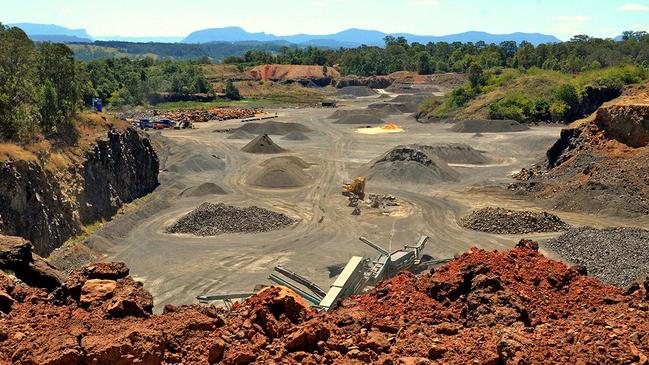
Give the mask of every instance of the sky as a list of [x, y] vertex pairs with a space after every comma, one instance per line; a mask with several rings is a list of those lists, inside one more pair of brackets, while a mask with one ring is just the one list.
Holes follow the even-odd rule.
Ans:
[[534, 32], [554, 35], [563, 40], [567, 40], [577, 33], [600, 37], [613, 37], [625, 30], [649, 30], [649, 0], [639, 0], [635, 2], [611, 0], [310, 0], [106, 0], [0, 0], [0, 23], [30, 22], [60, 25], [71, 28], [85, 28], [91, 36], [185, 36], [195, 30], [228, 26], [240, 26], [251, 32], [264, 32], [282, 35], [301, 33], [318, 34], [334, 33], [349, 28], [373, 29], [391, 33], [404, 32], [425, 35], [444, 35], [473, 30], [495, 33]]

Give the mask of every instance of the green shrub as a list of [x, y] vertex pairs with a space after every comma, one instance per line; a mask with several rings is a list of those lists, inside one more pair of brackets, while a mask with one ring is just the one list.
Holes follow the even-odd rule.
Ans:
[[526, 118], [526, 111], [529, 101], [520, 96], [515, 96], [508, 96], [499, 101], [489, 105], [489, 118], [501, 120], [502, 119], [512, 119], [520, 122]]
[[433, 111], [439, 107], [443, 104], [443, 98], [439, 97], [431, 97], [423, 100], [418, 106], [418, 111], [424, 113], [429, 113]]
[[565, 102], [561, 101], [554, 101], [550, 104], [549, 109], [549, 111], [552, 121], [557, 122], [564, 121], [569, 108], [567, 104]]
[[455, 109], [463, 106], [474, 97], [474, 93], [470, 91], [463, 87], [461, 87], [453, 90], [450, 95], [447, 101], [447, 106], [451, 109]]
[[233, 83], [231, 79], [226, 82], [225, 89], [225, 93], [227, 98], [231, 100], [241, 100], [242, 98], [238, 89]]
[[550, 106], [546, 100], [542, 99], [533, 100], [523, 96], [517, 95], [510, 95], [497, 102], [490, 105], [489, 108], [489, 117], [492, 119], [511, 119], [522, 123], [531, 122], [536, 122], [548, 120], [550, 116], [549, 110]]

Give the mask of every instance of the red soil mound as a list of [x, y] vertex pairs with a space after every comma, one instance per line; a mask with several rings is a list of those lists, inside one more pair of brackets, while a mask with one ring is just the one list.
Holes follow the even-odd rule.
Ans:
[[[118, 264], [102, 264], [74, 273], [59, 290], [50, 295], [41, 290], [14, 283], [12, 288], [0, 288], [16, 302], [0, 318], [0, 363], [44, 364], [111, 363], [159, 364], [164, 363], [285, 364], [436, 364], [564, 364], [569, 363], [646, 364], [649, 351], [649, 281], [626, 292], [600, 283], [558, 262], [548, 260], [538, 252], [535, 242], [524, 241], [511, 251], [495, 252], [473, 249], [432, 273], [418, 276], [404, 273], [382, 283], [372, 292], [347, 299], [333, 312], [317, 314], [306, 306], [294, 293], [282, 288], [269, 288], [233, 307], [231, 312], [200, 306], [166, 307], [162, 315], [150, 315], [146, 308], [139, 318], [130, 313], [115, 316], [105, 310], [107, 303], [129, 294], [138, 306], [149, 301], [147, 294], [125, 274], [125, 266]], [[94, 305], [84, 305], [83, 292], [94, 298]], [[0, 284], [11, 279], [0, 273]], [[82, 282], [79, 300], [77, 290]]]
[[316, 84], [320, 85], [320, 81], [329, 80], [326, 84], [330, 84], [332, 79], [340, 78], [340, 75], [338, 71], [331, 67], [312, 65], [276, 65], [263, 65], [255, 67], [250, 71], [250, 75], [257, 80], [281, 82], [289, 81], [308, 80], [313, 80]]

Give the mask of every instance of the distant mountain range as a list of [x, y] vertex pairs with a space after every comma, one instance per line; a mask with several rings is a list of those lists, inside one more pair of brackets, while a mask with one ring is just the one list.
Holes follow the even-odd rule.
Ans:
[[409, 42], [417, 42], [425, 44], [429, 42], [474, 42], [483, 41], [487, 43], [499, 43], [505, 41], [514, 41], [518, 42], [527, 41], [536, 45], [544, 43], [555, 43], [562, 42], [557, 37], [538, 33], [527, 33], [493, 34], [482, 32], [472, 31], [456, 34], [441, 36], [418, 35], [406, 33], [396, 33], [390, 34], [374, 30], [350, 29], [333, 34], [319, 35], [302, 34], [281, 36], [265, 33], [250, 33], [239, 27], [225, 27], [200, 30], [192, 33], [181, 41], [185, 43], [207, 43], [217, 41], [227, 41], [231, 42], [244, 41], [283, 41], [303, 45], [312, 45], [332, 47], [355, 47], [363, 44], [377, 46], [383, 46], [385, 36], [405, 37]]
[[89, 43], [93, 42], [93, 38], [87, 33], [85, 29], [72, 29], [56, 25], [50, 24], [26, 23], [7, 24], [9, 26], [21, 28], [33, 41], [45, 41], [69, 43], [77, 42], [82, 43]]
[[192, 44], [216, 42], [239, 42], [246, 41], [269, 42], [285, 42], [303, 46], [313, 46], [330, 48], [349, 47], [356, 47], [361, 45], [384, 46], [384, 37], [391, 35], [396, 37], [403, 36], [410, 42], [426, 43], [431, 42], [474, 42], [483, 41], [487, 43], [499, 43], [505, 41], [514, 41], [518, 42], [527, 41], [535, 45], [543, 43], [556, 43], [561, 41], [554, 36], [537, 33], [527, 33], [493, 34], [474, 31], [442, 36], [430, 36], [405, 33], [398, 33], [390, 34], [374, 30], [352, 29], [345, 30], [337, 33], [321, 35], [302, 34], [279, 36], [262, 32], [254, 33], [248, 32], [239, 27], [230, 27], [206, 29], [193, 32], [188, 37], [145, 37], [101, 36], [93, 37], [88, 34], [85, 29], [71, 29], [56, 25], [29, 23], [17, 23], [8, 25], [18, 27], [24, 30], [31, 39], [38, 41], [47, 41], [71, 43], [90, 43], [95, 40], [137, 42], [174, 43], [188, 43]]

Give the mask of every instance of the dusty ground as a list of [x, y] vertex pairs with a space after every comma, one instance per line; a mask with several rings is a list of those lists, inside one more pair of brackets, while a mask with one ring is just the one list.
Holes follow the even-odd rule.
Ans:
[[[385, 121], [403, 127], [404, 133], [368, 135], [355, 132], [358, 125], [335, 124], [328, 118], [333, 109], [278, 109], [279, 121], [300, 123], [313, 130], [306, 141], [287, 141], [278, 136], [271, 136], [277, 144], [290, 151], [279, 155], [261, 155], [244, 153], [240, 149], [250, 141], [228, 139], [228, 133], [212, 133], [217, 129], [227, 129], [240, 126], [238, 121], [201, 123], [196, 130], [170, 131], [153, 135], [163, 146], [161, 185], [140, 209], [117, 219], [89, 238], [87, 244], [95, 250], [107, 254], [106, 260], [125, 261], [131, 269], [131, 273], [153, 294], [157, 312], [166, 304], [196, 303], [195, 297], [200, 294], [251, 290], [256, 284], [268, 283], [267, 276], [278, 263], [305, 275], [327, 289], [333, 280], [327, 267], [344, 264], [353, 255], [375, 255], [372, 251], [357, 239], [361, 235], [392, 249], [414, 242], [422, 233], [431, 236], [426, 253], [439, 258], [450, 257], [476, 245], [488, 250], [511, 248], [523, 235], [495, 235], [473, 231], [459, 226], [457, 220], [471, 210], [487, 206], [498, 206], [511, 209], [535, 209], [535, 203], [511, 198], [490, 187], [513, 181], [508, 175], [539, 160], [559, 136], [559, 128], [546, 126], [515, 133], [485, 133], [476, 138], [473, 134], [450, 132], [447, 124], [419, 124], [409, 115], [389, 116]], [[375, 215], [353, 216], [341, 191], [341, 184], [354, 178], [363, 165], [397, 145], [415, 143], [428, 144], [462, 142], [484, 151], [493, 163], [486, 165], [452, 165], [461, 175], [461, 182], [424, 186], [384, 186], [368, 181], [367, 192], [389, 194], [409, 203], [408, 214], [383, 217]], [[257, 234], [229, 234], [212, 237], [199, 237], [166, 233], [165, 228], [205, 201], [243, 206], [254, 205], [284, 213], [298, 220], [296, 224], [284, 230]], [[275, 156], [297, 156], [314, 165], [305, 171], [311, 178], [307, 186], [288, 189], [260, 189], [246, 184], [247, 177], [258, 170], [261, 162]], [[626, 225], [624, 221], [609, 217], [550, 211], [572, 225], [610, 226]], [[229, 194], [198, 197], [180, 197], [181, 191], [208, 182], [215, 183]], [[361, 108], [378, 101], [378, 96], [344, 101], [340, 109]], [[531, 234], [524, 237], [547, 238], [557, 234]]]

